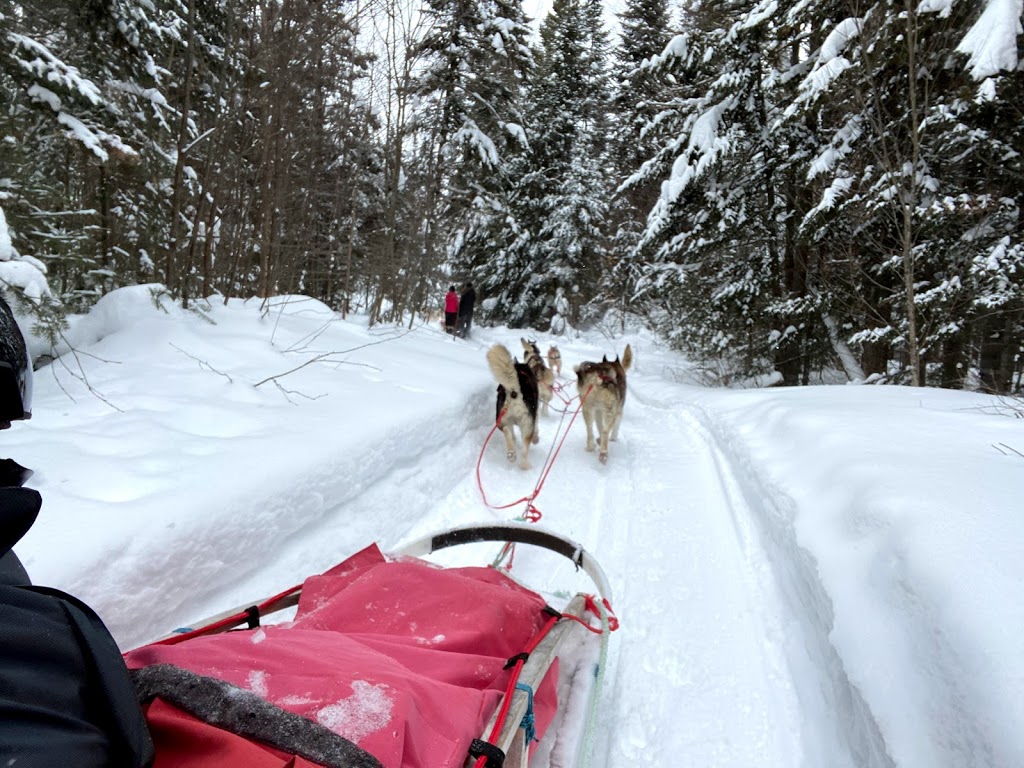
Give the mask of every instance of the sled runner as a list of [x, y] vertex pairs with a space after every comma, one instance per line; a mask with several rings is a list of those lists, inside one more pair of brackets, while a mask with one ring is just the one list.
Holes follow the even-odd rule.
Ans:
[[[387, 556], [373, 544], [322, 574], [307, 578], [303, 585], [125, 654], [158, 751], [154, 768], [189, 768], [193, 766], [311, 768], [458, 768], [526, 768], [548, 731], [564, 721], [557, 696], [578, 663], [592, 662], [611, 629], [608, 584], [599, 566], [578, 544], [534, 526], [508, 523], [457, 528], [420, 539]], [[594, 581], [601, 599], [578, 594], [560, 611], [553, 610], [541, 596], [493, 567], [442, 568], [420, 558], [448, 547], [477, 542], [512, 542], [544, 547], [567, 557]], [[265, 618], [296, 605], [295, 618], [282, 624], [264, 624]]]

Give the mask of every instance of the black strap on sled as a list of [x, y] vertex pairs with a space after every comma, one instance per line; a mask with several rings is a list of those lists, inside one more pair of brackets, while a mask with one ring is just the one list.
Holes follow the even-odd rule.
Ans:
[[525, 664], [530, 655], [528, 652], [521, 652], [509, 658], [503, 668], [505, 670], [512, 668], [520, 659]]
[[504, 751], [492, 743], [479, 739], [474, 739], [471, 743], [469, 751], [469, 755], [475, 758], [486, 757], [485, 768], [502, 768], [506, 756]]
[[245, 610], [247, 626], [250, 630], [260, 627], [260, 614], [259, 607], [255, 605], [252, 605]]
[[[240, 624], [245, 621], [245, 626], [237, 626], [226, 631], [234, 632], [237, 631], [246, 631], [256, 629], [261, 626], [261, 615], [259, 606], [253, 605], [240, 611], [238, 615], [238, 620], [235, 624]], [[181, 628], [174, 631], [177, 633], [189, 633], [197, 631], [191, 628]]]

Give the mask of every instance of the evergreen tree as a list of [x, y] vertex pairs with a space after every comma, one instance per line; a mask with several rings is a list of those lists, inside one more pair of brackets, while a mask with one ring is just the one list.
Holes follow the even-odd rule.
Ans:
[[838, 16], [822, 45], [796, 106], [803, 110], [809, 101], [824, 139], [822, 149], [810, 166], [824, 182], [822, 199], [811, 211], [806, 226], [830, 251], [845, 254], [845, 268], [834, 271], [836, 291], [843, 296], [852, 341], [863, 348], [867, 373], [886, 374], [890, 358], [897, 354], [906, 380], [917, 385], [927, 383], [929, 365], [936, 370], [932, 380], [958, 387], [965, 379], [978, 305], [972, 293], [979, 288], [972, 266], [1001, 248], [1015, 204], [1007, 205], [996, 189], [1009, 189], [980, 169], [981, 158], [1007, 157], [1003, 141], [987, 132], [971, 96], [972, 86], [954, 52], [974, 13], [965, 2], [943, 7], [892, 1], [857, 9], [857, 15]]
[[649, 65], [663, 52], [671, 37], [666, 0], [629, 0], [619, 17], [621, 30], [615, 53], [613, 96], [612, 100], [613, 110], [612, 154], [617, 180], [623, 186], [616, 194], [614, 223], [614, 252], [619, 259], [631, 252], [639, 241], [646, 215], [653, 207], [659, 193], [660, 179], [656, 177], [633, 178], [643, 163], [656, 153], [657, 118], [661, 111], [661, 104], [669, 100], [672, 90], [671, 73], [665, 68], [657, 69]]
[[[510, 201], [513, 191], [512, 162], [528, 149], [520, 100], [534, 63], [528, 43], [530, 32], [519, 0], [428, 0], [426, 12], [432, 27], [416, 52], [426, 68], [413, 87], [423, 101], [419, 130], [426, 135], [421, 175], [424, 198], [422, 208], [422, 264], [415, 267], [418, 280], [424, 287], [435, 273], [442, 244], [459, 271], [468, 274], [496, 259], [500, 260], [516, 238], [517, 225]], [[482, 297], [488, 293], [485, 285], [477, 287]]]
[[606, 255], [606, 217], [611, 181], [602, 171], [608, 116], [607, 38], [600, 21], [600, 5], [586, 0], [557, 0], [541, 27], [541, 45], [537, 55], [537, 74], [530, 92], [530, 153], [517, 168], [518, 183], [514, 199], [518, 227], [506, 257], [499, 264], [479, 267], [475, 276], [490, 294], [497, 295], [499, 316], [510, 324], [543, 327], [551, 320], [559, 291], [569, 300], [571, 322], [577, 323], [586, 318], [582, 312], [596, 294]]
[[[792, 55], [799, 47], [799, 24], [792, 22], [787, 8], [775, 9], [773, 3], [736, 1], [692, 7], [684, 17], [684, 33], [670, 44], [665, 56], [680, 73], [686, 84], [660, 118], [667, 128], [675, 127], [662, 149], [635, 178], [642, 183], [671, 163], [671, 172], [636, 250], [652, 253], [644, 267], [640, 290], [661, 298], [666, 311], [659, 324], [694, 354], [723, 358], [751, 373], [774, 367], [789, 384], [807, 377], [812, 357], [821, 354], [813, 340], [828, 337], [817, 322], [816, 306], [821, 297], [810, 282], [815, 254], [790, 222], [803, 205], [797, 167], [809, 141], [807, 129], [776, 130], [788, 102], [790, 83], [803, 64]], [[652, 70], [667, 64], [655, 60]]]
[[6, 20], [5, 41], [11, 53], [0, 61], [0, 84], [10, 108], [0, 119], [0, 129], [8, 138], [4, 143], [11, 183], [6, 204], [20, 250], [38, 257], [48, 264], [51, 283], [59, 297], [80, 306], [114, 285], [113, 278], [122, 267], [124, 233], [118, 189], [134, 176], [148, 132], [146, 116], [165, 106], [161, 66], [163, 46], [177, 40], [177, 6], [158, 11], [151, 3], [133, 0], [72, 2], [27, 0]]

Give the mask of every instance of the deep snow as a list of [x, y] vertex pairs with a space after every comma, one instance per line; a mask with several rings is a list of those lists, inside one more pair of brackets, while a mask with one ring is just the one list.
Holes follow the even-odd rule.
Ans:
[[[1013, 402], [962, 392], [862, 386], [730, 391], [694, 387], [687, 363], [641, 332], [614, 338], [595, 333], [557, 340], [565, 366], [634, 348], [625, 420], [606, 467], [585, 451], [582, 419], [575, 421], [535, 502], [545, 526], [577, 540], [597, 557], [611, 581], [621, 628], [613, 636], [595, 765], [610, 767], [684, 765], [776, 768], [897, 765], [912, 768], [1024, 765], [1024, 602], [1024, 521], [1016, 504], [1024, 485], [1024, 425]], [[494, 419], [493, 382], [483, 360], [487, 345], [499, 341], [520, 355], [519, 330], [479, 328], [470, 342], [452, 340], [436, 326], [366, 328], [365, 317], [342, 321], [317, 301], [300, 297], [210, 303], [203, 313], [184, 311], [141, 286], [114, 292], [73, 325], [67, 336], [76, 350], [36, 373], [34, 418], [3, 433], [4, 453], [37, 471], [30, 482], [44, 497], [43, 514], [18, 550], [36, 582], [64, 588], [93, 604], [126, 649], [228, 607], [282, 590], [377, 540], [385, 550], [449, 525], [515, 517], [523, 508], [488, 509], [476, 482], [477, 461]], [[553, 440], [570, 423], [571, 411], [544, 417], [530, 472], [506, 463], [500, 436], [489, 443], [480, 463], [481, 484], [496, 507], [532, 492]], [[548, 594], [588, 587], [584, 577], [545, 553], [520, 548], [512, 575]], [[480, 545], [444, 555], [443, 562], [490, 563], [495, 547]]]

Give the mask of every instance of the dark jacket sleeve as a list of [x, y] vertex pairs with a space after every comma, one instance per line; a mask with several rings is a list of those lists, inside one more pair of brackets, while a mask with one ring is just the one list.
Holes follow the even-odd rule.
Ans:
[[154, 749], [121, 654], [102, 622], [88, 607], [68, 595], [40, 587], [0, 586], [0, 765], [16, 765], [25, 768], [53, 768], [57, 766], [146, 768], [152, 764]]
[[[57, 590], [9, 582], [0, 584], [0, 766], [15, 765], [24, 768], [145, 768], [153, 762], [152, 743], [120, 651], [99, 617], [84, 603]], [[0, 488], [0, 546], [8, 547], [17, 542], [34, 520], [42, 504], [37, 492], [19, 488]]]

